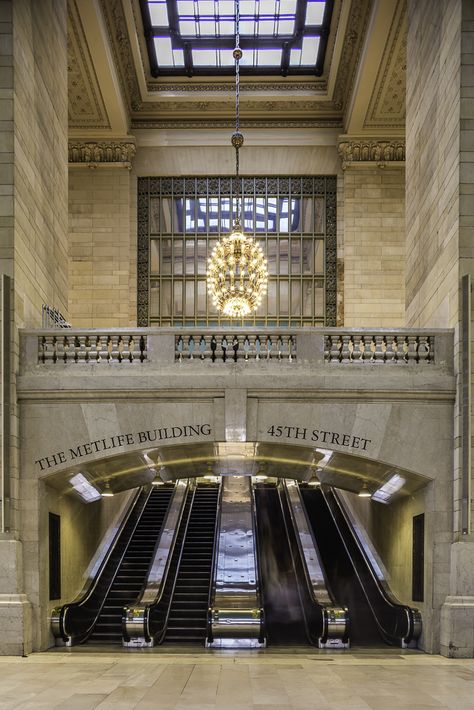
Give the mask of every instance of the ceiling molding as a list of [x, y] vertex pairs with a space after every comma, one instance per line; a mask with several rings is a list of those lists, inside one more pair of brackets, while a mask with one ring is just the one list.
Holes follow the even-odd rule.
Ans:
[[364, 125], [369, 130], [375, 128], [405, 128], [406, 63], [407, 32], [406, 27], [406, 0], [402, 0], [398, 3], [396, 14], [393, 21], [372, 95]]
[[69, 123], [69, 128], [79, 128], [108, 129], [110, 125], [100, 88], [75, 0], [69, 0], [68, 5], [68, 89], [69, 99], [68, 103]]
[[[74, 52], [70, 62], [70, 75], [75, 78], [70, 83], [70, 135], [97, 140], [118, 136], [141, 129], [162, 129], [231, 128], [235, 121], [235, 84], [233, 79], [212, 78], [208, 81], [194, 78], [153, 78], [150, 73], [138, 0], [83, 0], [76, 6], [77, 0], [69, 0], [70, 13], [77, 18], [70, 27], [70, 43]], [[391, 18], [384, 18], [384, 37], [377, 37], [379, 55], [368, 86], [360, 65], [371, 60], [365, 54], [374, 13], [384, 14], [381, 5], [406, 4], [404, 0], [335, 0], [333, 16], [324, 70], [322, 77], [268, 78], [243, 77], [241, 83], [241, 116], [243, 128], [332, 128], [374, 136], [384, 128], [383, 135], [401, 135], [404, 110], [402, 83], [404, 79], [404, 10], [398, 12], [384, 56], [385, 65], [379, 65]], [[355, 130], [344, 127], [346, 116], [361, 85], [366, 95], [363, 104], [367, 128], [361, 120]], [[114, 119], [112, 127], [107, 121], [108, 104], [123, 104], [127, 126]], [[105, 54], [110, 65], [106, 73], [101, 68]]]

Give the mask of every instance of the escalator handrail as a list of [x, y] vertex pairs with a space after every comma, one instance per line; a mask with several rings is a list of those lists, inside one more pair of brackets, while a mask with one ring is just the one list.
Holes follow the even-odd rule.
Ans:
[[298, 484], [296, 487], [301, 505], [301, 509], [307, 524], [307, 532], [312, 542], [319, 567], [320, 574], [324, 584], [322, 590], [324, 599], [320, 599], [315, 592], [315, 587], [308, 568], [306, 558], [300, 536], [300, 531], [298, 523], [296, 520], [291, 499], [286, 480], [282, 480], [282, 484], [285, 492], [291, 519], [294, 527], [296, 540], [300, 556], [303, 563], [303, 568], [307, 586], [314, 603], [322, 607], [332, 607], [337, 606], [334, 596], [330, 590], [329, 584], [325, 574], [322, 562], [321, 557], [307, 513], [301, 497], [301, 493]]
[[[144, 486], [137, 491], [121, 524], [90, 586], [79, 594], [73, 601], [56, 608], [52, 613], [52, 626], [54, 635], [58, 638], [62, 638], [66, 642], [71, 640], [75, 636], [74, 631], [67, 629], [67, 622], [68, 612], [73, 608], [84, 607], [92, 597], [106, 568], [133, 513], [137, 512], [137, 518], [131, 532], [122, 554], [118, 560], [108, 585], [99, 604], [99, 609], [87, 627], [80, 632], [77, 636], [84, 640], [89, 636], [99, 616], [108, 593], [132, 538], [142, 514], [149, 500], [152, 490], [151, 486]], [[140, 505], [142, 510], [137, 510]]]
[[260, 611], [260, 635], [259, 640], [263, 643], [266, 637], [265, 622], [265, 618], [262, 593], [262, 578], [260, 562], [260, 557], [258, 549], [258, 541], [259, 537], [258, 530], [258, 520], [256, 508], [255, 493], [254, 486], [250, 478], [251, 507], [253, 526], [253, 550], [255, 558], [256, 578], [256, 594], [257, 604]]
[[361, 579], [359, 571], [347, 547], [346, 541], [329, 500], [328, 491], [331, 495], [346, 524], [346, 527], [363, 559], [376, 588], [382, 598], [390, 607], [400, 610], [405, 614], [407, 625], [406, 633], [402, 634], [402, 639], [406, 644], [417, 638], [421, 632], [421, 618], [418, 609], [411, 607], [396, 600], [393, 594], [387, 595], [385, 585], [382, 585], [372, 566], [370, 559], [354, 530], [349, 517], [334, 489], [321, 486], [321, 492], [336, 526], [347, 553], [352, 563], [355, 572], [381, 634], [388, 640], [401, 640], [385, 629], [375, 610], [364, 583]]
[[[181, 520], [185, 509], [183, 505], [179, 528], [179, 530], [184, 522], [184, 526], [183, 536], [176, 567], [174, 579], [172, 581], [169, 604], [166, 612], [162, 628], [157, 634], [153, 634], [150, 629], [150, 614], [153, 609], [158, 607], [163, 597], [168, 579], [168, 575], [162, 587], [160, 597], [155, 604], [147, 606], [145, 610], [145, 632], [147, 640], [156, 642], [161, 645], [165, 637], [167, 629], [169, 615], [172, 603], [177, 580], [179, 572], [189, 524], [194, 503], [197, 485], [194, 478], [192, 479], [188, 491], [186, 498], [186, 503], [189, 495], [192, 497], [187, 518], [185, 521]], [[172, 558], [170, 557], [170, 565]]]
[[[180, 508], [177, 522], [175, 526], [165, 565], [159, 586], [153, 593], [148, 584], [149, 574], [139, 599], [133, 605], [124, 607], [122, 615], [122, 642], [129, 642], [132, 637], [136, 638], [138, 629], [147, 642], [151, 641], [149, 625], [150, 612], [161, 603], [168, 579], [172, 559], [174, 554], [188, 496], [192, 486], [191, 479], [186, 479], [186, 486]], [[159, 550], [162, 536], [165, 529], [169, 527], [167, 524], [168, 518], [172, 511], [173, 500], [171, 500], [166, 515], [149, 569], [150, 573]], [[153, 594], [153, 600], [147, 600], [147, 594]], [[176, 482], [175, 494], [180, 480], [180, 478]], [[138, 619], [140, 626], [136, 624]]]
[[208, 610], [206, 626], [206, 643], [212, 641], [212, 630], [211, 615], [216, 593], [216, 583], [218, 554], [218, 545], [220, 533], [223, 487], [221, 478], [219, 485], [219, 491], [216, 512], [216, 517], [214, 529], [214, 540], [211, 567], [211, 576], [208, 599]]
[[176, 481], [174, 493], [161, 528], [160, 533], [149, 569], [144, 587], [140, 596], [137, 600], [135, 606], [151, 606], [156, 603], [159, 603], [162, 597], [164, 585], [165, 585], [174, 548], [184, 509], [190, 485], [189, 478], [185, 483], [185, 488], [178, 512], [178, 517], [176, 522], [173, 526], [173, 534], [168, 549], [165, 566], [157, 587], [153, 588], [153, 582], [150, 582], [150, 577], [157, 557], [161, 552], [161, 545], [164, 532], [170, 528], [169, 518], [173, 513], [173, 506], [174, 498], [178, 493], [178, 488], [181, 480]]

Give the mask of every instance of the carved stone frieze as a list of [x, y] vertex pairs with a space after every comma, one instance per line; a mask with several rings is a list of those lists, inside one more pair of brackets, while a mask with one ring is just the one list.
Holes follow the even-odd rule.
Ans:
[[68, 150], [68, 159], [70, 164], [87, 164], [91, 166], [117, 164], [126, 167], [130, 167], [133, 158], [136, 152], [136, 147], [134, 143], [130, 142], [108, 142], [110, 141], [98, 142], [69, 141]]
[[69, 127], [74, 128], [78, 127], [99, 128], [109, 128], [110, 126], [100, 89], [75, 1], [68, 2], [68, 99]]
[[373, 163], [382, 166], [388, 163], [397, 163], [405, 161], [405, 139], [388, 140], [366, 139], [358, 139], [356, 140], [344, 140], [339, 143], [338, 148], [338, 152], [341, 159], [343, 170], [352, 164]]

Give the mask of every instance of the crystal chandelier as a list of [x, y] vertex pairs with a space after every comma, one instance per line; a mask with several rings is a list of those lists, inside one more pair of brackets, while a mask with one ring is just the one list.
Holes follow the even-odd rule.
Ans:
[[236, 165], [236, 215], [232, 232], [217, 242], [208, 261], [207, 282], [209, 292], [218, 311], [231, 318], [242, 318], [257, 310], [266, 291], [268, 278], [267, 265], [262, 249], [250, 235], [244, 234], [241, 224], [241, 202], [239, 168], [239, 149], [243, 146], [244, 138], [239, 127], [239, 108], [240, 86], [239, 61], [242, 57], [242, 51], [239, 45], [239, 0], [236, 0], [235, 6], [236, 22], [236, 46], [233, 52], [235, 63], [236, 85], [236, 129], [230, 141], [235, 149]]

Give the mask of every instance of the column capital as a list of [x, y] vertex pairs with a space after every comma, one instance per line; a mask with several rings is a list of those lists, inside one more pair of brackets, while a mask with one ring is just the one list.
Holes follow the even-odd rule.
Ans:
[[338, 153], [341, 159], [343, 171], [349, 167], [403, 167], [405, 162], [405, 138], [377, 138], [343, 135], [338, 138]]
[[119, 167], [131, 169], [132, 161], [136, 153], [136, 147], [135, 142], [131, 140], [115, 141], [97, 141], [69, 140], [68, 145], [68, 161], [70, 167], [87, 167], [91, 168], [106, 167]]

